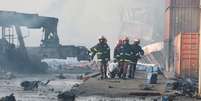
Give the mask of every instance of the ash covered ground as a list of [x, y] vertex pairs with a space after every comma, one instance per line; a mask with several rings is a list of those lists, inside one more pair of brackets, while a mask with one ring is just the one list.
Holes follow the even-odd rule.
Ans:
[[[88, 62], [83, 63], [70, 61], [64, 60], [52, 59], [54, 60], [48, 60], [47, 64], [49, 65], [49, 69], [47, 73], [41, 74], [25, 74], [13, 73], [0, 70], [0, 98], [7, 96], [13, 93], [16, 98], [17, 101], [57, 101], [57, 95], [62, 92], [70, 90], [73, 86], [73, 85], [82, 83], [82, 80], [78, 79], [81, 75], [84, 75], [88, 73], [93, 72], [93, 70], [89, 68], [88, 63]], [[38, 89], [28, 90], [24, 90], [22, 86], [21, 88], [21, 83], [25, 81], [42, 81], [40, 82], [45, 83], [49, 80], [50, 82], [46, 85], [40, 85], [39, 84]], [[62, 78], [60, 77], [61, 75], [62, 73]]]
[[[41, 74], [39, 75], [19, 75], [15, 78], [10, 80], [2, 79], [0, 81], [0, 97], [2, 97], [12, 94], [10, 93], [14, 93], [15, 96], [17, 101], [57, 101], [57, 96], [59, 93], [60, 92], [70, 90], [71, 88], [74, 84], [79, 84], [83, 82], [79, 80], [74, 79], [76, 78], [76, 75], [74, 74], [67, 74], [67, 79], [57, 79], [54, 77], [58, 74], [47, 74], [41, 75]], [[49, 84], [46, 86], [39, 86], [39, 88], [32, 91], [24, 91], [22, 87], [20, 85], [21, 81], [22, 82], [28, 80], [32, 80], [30, 81], [39, 80], [43, 82], [46, 82], [47, 80], [51, 80]]]

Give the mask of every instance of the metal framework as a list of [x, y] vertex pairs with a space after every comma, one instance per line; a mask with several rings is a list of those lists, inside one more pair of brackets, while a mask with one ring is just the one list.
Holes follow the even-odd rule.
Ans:
[[[6, 38], [9, 43], [14, 43], [14, 36], [15, 30], [16, 32], [20, 46], [24, 47], [24, 43], [23, 38], [20, 39], [18, 38], [23, 36], [18, 36], [20, 35], [19, 32], [16, 27], [20, 27], [19, 28], [23, 26], [32, 29], [38, 29], [43, 28], [44, 36], [42, 40], [40, 41], [42, 42], [41, 47], [58, 47], [59, 45], [59, 39], [57, 33], [57, 27], [58, 19], [56, 18], [40, 16], [37, 14], [27, 14], [14, 12], [6, 11], [0, 11], [0, 26], [2, 29], [2, 38]], [[21, 30], [20, 28], [19, 30]]]

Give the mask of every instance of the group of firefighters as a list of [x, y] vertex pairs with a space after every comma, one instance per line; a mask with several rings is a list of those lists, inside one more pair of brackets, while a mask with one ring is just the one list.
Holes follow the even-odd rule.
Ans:
[[[133, 79], [134, 79], [134, 76], [136, 68], [137, 61], [141, 58], [142, 55], [144, 55], [144, 51], [143, 50], [139, 44], [140, 44], [140, 40], [138, 39], [134, 40], [134, 43], [130, 43], [128, 37], [123, 38], [125, 39], [120, 39], [117, 44], [114, 50], [114, 61], [117, 62], [118, 62], [118, 74], [119, 78], [126, 79], [128, 67], [130, 67], [129, 70], [128, 78]], [[102, 36], [98, 38], [99, 42], [99, 43], [91, 48], [90, 50], [91, 54], [91, 58], [93, 61], [94, 56], [97, 55], [97, 59], [100, 65], [101, 80], [102, 79], [106, 79], [107, 77], [107, 67], [108, 63], [110, 60], [110, 48], [108, 44], [107, 43], [107, 39], [103, 36]]]

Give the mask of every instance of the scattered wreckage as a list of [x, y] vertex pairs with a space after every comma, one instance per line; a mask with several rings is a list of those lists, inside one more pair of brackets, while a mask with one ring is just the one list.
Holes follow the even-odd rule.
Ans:
[[8, 96], [2, 97], [0, 100], [1, 101], [16, 101], [14, 94], [13, 93]]
[[33, 90], [38, 89], [38, 88], [40, 85], [45, 86], [51, 81], [49, 80], [45, 83], [41, 81], [24, 81], [20, 84], [21, 86], [21, 88], [22, 86], [24, 90]]
[[77, 93], [76, 89], [80, 86], [80, 84], [76, 84], [78, 83], [74, 84], [70, 91], [65, 91], [61, 93], [59, 93], [57, 97], [59, 101], [75, 101], [75, 100]]
[[59, 101], [75, 101], [75, 97], [76, 97], [74, 93], [70, 91], [66, 91], [64, 92], [57, 95], [59, 96], [57, 96]]
[[182, 78], [178, 79], [168, 80], [166, 83], [166, 91], [169, 92], [174, 92], [175, 90], [175, 93], [173, 94], [183, 96], [196, 97], [197, 93], [197, 88], [196, 88], [197, 86], [196, 81], [194, 81], [190, 79], [183, 79]]

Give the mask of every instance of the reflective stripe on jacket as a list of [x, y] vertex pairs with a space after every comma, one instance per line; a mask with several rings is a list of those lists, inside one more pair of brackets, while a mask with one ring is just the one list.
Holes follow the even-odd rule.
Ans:
[[130, 44], [125, 44], [120, 47], [118, 55], [119, 55], [119, 60], [121, 61], [125, 61], [129, 62], [131, 58], [132, 52], [132, 48]]
[[104, 43], [100, 44], [100, 43], [96, 45], [90, 49], [92, 54], [92, 60], [96, 54], [97, 56], [98, 61], [109, 61], [110, 59], [110, 49], [108, 45], [106, 44], [108, 43]]

